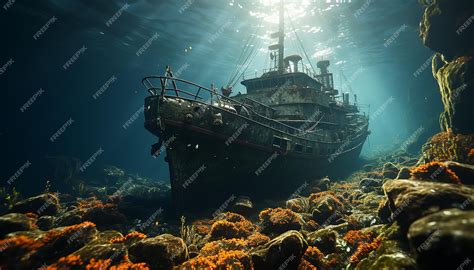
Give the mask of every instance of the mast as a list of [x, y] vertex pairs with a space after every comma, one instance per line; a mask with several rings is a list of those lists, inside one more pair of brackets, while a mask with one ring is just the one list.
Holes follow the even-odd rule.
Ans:
[[285, 68], [284, 65], [284, 39], [285, 35], [284, 30], [284, 0], [280, 0], [279, 17], [279, 32], [278, 39], [279, 37], [278, 46], [278, 72], [283, 73]]

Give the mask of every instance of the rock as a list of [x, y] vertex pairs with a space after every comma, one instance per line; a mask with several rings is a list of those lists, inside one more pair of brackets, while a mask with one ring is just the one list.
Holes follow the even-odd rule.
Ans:
[[297, 213], [309, 212], [309, 200], [306, 198], [302, 197], [298, 197], [296, 198], [290, 199], [286, 201], [286, 208], [287, 208]]
[[394, 165], [393, 163], [389, 162], [387, 163], [385, 163], [383, 167], [382, 174], [384, 178], [395, 179], [397, 176], [399, 172], [399, 168]]
[[2, 238], [6, 235], [12, 232], [21, 231], [27, 231], [32, 229], [32, 225], [33, 225], [32, 221], [30, 218], [23, 214], [17, 213], [11, 213], [1, 216], [0, 217], [0, 238]]
[[[338, 215], [337, 211], [341, 209], [343, 205], [333, 192], [327, 191], [328, 192], [323, 192], [311, 194], [309, 198], [310, 204], [312, 211], [313, 219], [320, 224], [331, 224], [331, 222], [337, 219], [334, 218], [334, 215]], [[329, 222], [327, 221], [332, 220]]]
[[91, 241], [79, 250], [75, 251], [72, 255], [79, 255], [83, 261], [88, 261], [93, 258], [97, 260], [105, 260], [110, 259], [113, 264], [117, 263], [122, 260], [127, 253], [124, 243], [113, 243], [112, 240], [119, 238], [124, 236], [120, 233], [112, 230], [110, 231], [105, 231], [98, 234], [96, 239]]
[[464, 164], [452, 161], [447, 161], [449, 162], [445, 162], [446, 167], [455, 173], [459, 178], [463, 184], [470, 185], [474, 185], [474, 165]]
[[231, 208], [232, 212], [234, 212], [240, 214], [244, 216], [249, 216], [253, 211], [253, 204], [249, 197], [245, 196], [239, 196]]
[[448, 208], [456, 208], [461, 206], [467, 209], [473, 209], [474, 205], [469, 202], [474, 200], [474, 189], [468, 186], [463, 185], [411, 180], [390, 180], [385, 183], [383, 187], [388, 199], [388, 206], [392, 214], [390, 220], [397, 220], [401, 226], [407, 228], [414, 221], [426, 215]]
[[356, 266], [355, 270], [368, 270], [389, 269], [393, 269], [416, 270], [417, 268], [415, 259], [411, 258], [408, 251], [402, 249], [402, 245], [401, 242], [390, 240], [388, 241], [384, 241], [376, 251], [371, 253], [368, 257], [364, 259]]
[[56, 215], [60, 207], [58, 198], [54, 195], [49, 193], [47, 194], [42, 194], [38, 196], [32, 197], [17, 203], [12, 207], [11, 212], [16, 213], [34, 213], [40, 215]]
[[308, 246], [302, 235], [297, 231], [292, 230], [284, 233], [264, 245], [258, 247], [251, 252], [252, 261], [253, 261], [255, 270], [264, 269], [279, 269], [296, 269], [300, 261]]
[[367, 193], [375, 190], [381, 187], [382, 185], [382, 181], [379, 179], [367, 178], [363, 178], [359, 183], [359, 187], [363, 192]]
[[307, 241], [310, 246], [315, 246], [325, 254], [335, 253], [336, 249], [336, 245], [338, 234], [332, 229], [328, 228], [324, 228], [314, 232], [308, 233], [306, 237]]
[[411, 246], [418, 253], [417, 261], [421, 269], [459, 269], [460, 265], [465, 264], [463, 269], [471, 269], [474, 265], [471, 261], [466, 262], [466, 258], [471, 260], [474, 253], [474, 211], [462, 211], [458, 209], [445, 209], [445, 210], [426, 216], [414, 222], [410, 227], [407, 235]]
[[399, 172], [396, 178], [394, 179], [409, 179], [410, 177], [410, 168], [408, 167], [402, 167]]
[[455, 57], [472, 53], [472, 40], [470, 39], [474, 34], [473, 28], [468, 26], [461, 28], [470, 18], [474, 12], [474, 7], [471, 0], [460, 0], [455, 2], [448, 0], [433, 1], [427, 6], [420, 24], [420, 36], [424, 45], [435, 51], [443, 54], [449, 59]]
[[52, 229], [54, 225], [55, 221], [56, 218], [52, 216], [42, 216], [40, 217], [39, 217], [36, 223], [36, 224], [40, 230], [46, 231]]
[[288, 209], [278, 208], [270, 208], [260, 212], [259, 217], [262, 229], [262, 233], [271, 236], [275, 236], [287, 231], [292, 230], [300, 230], [302, 226], [302, 219], [299, 215], [292, 211]]
[[80, 223], [83, 219], [82, 217], [83, 213], [80, 209], [76, 208], [69, 210], [62, 215], [57, 218], [55, 222], [55, 226], [68, 226]]
[[173, 236], [169, 234], [164, 234], [156, 237], [144, 239], [132, 245], [128, 251], [130, 260], [137, 263], [142, 262], [146, 262], [153, 269], [171, 269], [188, 259], [188, 252], [186, 244], [181, 238]]

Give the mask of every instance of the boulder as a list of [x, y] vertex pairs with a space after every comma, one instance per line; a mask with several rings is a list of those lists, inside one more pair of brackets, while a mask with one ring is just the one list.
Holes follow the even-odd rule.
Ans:
[[336, 245], [337, 241], [338, 233], [336, 232], [332, 229], [328, 228], [324, 228], [314, 232], [308, 233], [306, 236], [307, 241], [310, 246], [315, 246], [325, 254], [335, 253], [336, 249]]
[[363, 178], [359, 183], [359, 187], [362, 191], [366, 193], [374, 191], [378, 189], [383, 185], [382, 180], [378, 179], [368, 178]]
[[245, 216], [249, 216], [253, 211], [253, 204], [249, 197], [245, 196], [241, 196], [237, 198], [235, 202], [232, 206], [231, 208], [232, 212], [234, 212]]
[[99, 259], [105, 260], [110, 259], [112, 264], [120, 262], [124, 257], [127, 253], [126, 246], [122, 243], [112, 241], [114, 240], [123, 237], [123, 235], [116, 231], [111, 230], [109, 231], [105, 231], [98, 234], [96, 239], [92, 240], [79, 250], [75, 251], [72, 255], [79, 255], [83, 261], [88, 261], [92, 259], [101, 260]]
[[286, 232], [275, 238], [266, 244], [258, 247], [251, 252], [251, 257], [254, 264], [254, 268], [257, 270], [262, 269], [295, 269], [299, 266], [300, 261], [308, 246], [307, 243], [299, 231], [292, 230]]
[[474, 211], [463, 211], [459, 209], [445, 209], [445, 210], [426, 216], [414, 222], [409, 228], [407, 236], [412, 247], [417, 253], [417, 261], [420, 269], [461, 269], [459, 267], [464, 264], [463, 269], [472, 269], [474, 265], [471, 260], [474, 253]]
[[2, 238], [6, 235], [12, 232], [21, 231], [27, 231], [32, 229], [32, 225], [33, 225], [32, 221], [30, 218], [23, 214], [17, 213], [11, 213], [1, 216], [0, 217], [0, 238]]
[[56, 218], [52, 216], [42, 216], [40, 217], [39, 217], [36, 223], [36, 224], [40, 230], [46, 231], [51, 229], [55, 226], [54, 225]]
[[463, 184], [470, 185], [474, 185], [474, 165], [464, 164], [452, 161], [447, 161], [449, 162], [445, 162], [445, 166], [456, 174], [459, 178]]
[[186, 244], [181, 238], [168, 234], [164, 234], [151, 238], [143, 239], [129, 247], [128, 251], [130, 260], [136, 263], [144, 262], [150, 265], [151, 269], [172, 269], [188, 259], [188, 252]]
[[40, 215], [56, 215], [60, 207], [58, 197], [52, 194], [48, 193], [47, 194], [43, 194], [33, 197], [24, 200], [17, 203], [12, 207], [11, 212], [16, 213], [34, 213]]
[[416, 270], [417, 268], [415, 259], [411, 257], [409, 252], [401, 247], [404, 245], [400, 242], [392, 240], [382, 242], [380, 246], [376, 251], [371, 253], [368, 257], [364, 259], [356, 266], [355, 270], [368, 270], [389, 269], [393, 269]]
[[401, 226], [407, 228], [414, 221], [422, 217], [444, 209], [463, 207], [467, 209], [473, 209], [474, 205], [468, 202], [474, 201], [474, 189], [468, 186], [456, 184], [441, 183], [424, 181], [408, 180], [390, 180], [385, 183], [383, 187], [388, 200], [388, 204], [391, 214], [390, 220], [397, 220]]
[[303, 221], [301, 217], [297, 214], [289, 209], [279, 208], [270, 208], [260, 212], [259, 217], [262, 229], [262, 233], [271, 236], [275, 236], [287, 231], [292, 230], [300, 230], [302, 226]]

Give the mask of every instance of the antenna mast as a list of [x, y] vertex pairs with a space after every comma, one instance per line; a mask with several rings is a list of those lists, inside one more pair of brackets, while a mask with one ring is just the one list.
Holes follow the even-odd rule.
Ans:
[[283, 73], [285, 68], [284, 67], [284, 40], [285, 36], [284, 29], [284, 0], [280, 0], [279, 17], [279, 28], [278, 55], [278, 72]]

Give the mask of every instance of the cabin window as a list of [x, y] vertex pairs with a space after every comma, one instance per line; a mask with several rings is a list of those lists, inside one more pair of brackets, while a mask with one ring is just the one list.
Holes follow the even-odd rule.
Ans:
[[281, 147], [282, 139], [278, 137], [274, 136], [273, 139], [273, 147], [281, 148], [279, 147]]
[[303, 146], [300, 144], [295, 144], [295, 151], [298, 152], [303, 152]]

